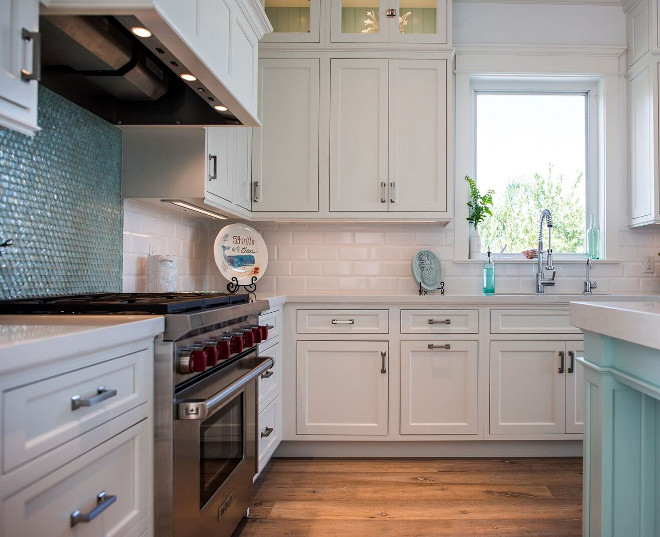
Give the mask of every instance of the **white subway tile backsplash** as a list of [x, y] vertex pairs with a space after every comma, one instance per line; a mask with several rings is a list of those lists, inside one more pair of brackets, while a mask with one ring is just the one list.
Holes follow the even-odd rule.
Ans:
[[[294, 245], [277, 245], [275, 250], [277, 253], [277, 259], [282, 260], [303, 260], [303, 261], [308, 259], [308, 250], [307, 246]], [[269, 248], [269, 252], [271, 251]]]
[[394, 246], [373, 246], [368, 249], [368, 258], [374, 260], [386, 261], [389, 260], [391, 261], [399, 259], [399, 248]]
[[338, 278], [334, 277], [318, 277], [312, 276], [307, 279], [307, 288], [308, 292], [312, 293], [335, 292], [339, 290]]
[[384, 237], [383, 233], [373, 232], [355, 232], [355, 244], [362, 245], [379, 245], [384, 243]]
[[334, 260], [338, 259], [339, 255], [339, 246], [335, 245], [309, 245], [308, 250], [309, 260]]
[[334, 261], [327, 261], [322, 263], [322, 271], [323, 275], [330, 276], [345, 276], [351, 274], [351, 264], [346, 262]]
[[367, 259], [368, 250], [366, 247], [362, 247], [342, 246], [339, 250], [339, 258], [346, 260], [363, 260]]
[[362, 292], [368, 290], [368, 279], [363, 277], [339, 277], [338, 280], [339, 287], [337, 288], [341, 291], [354, 292]]
[[406, 275], [412, 277], [412, 262], [407, 262], [400, 261], [396, 262], [383, 262], [383, 276], [402, 276]]
[[325, 231], [324, 234], [324, 240], [325, 244], [335, 244], [340, 245], [353, 243], [353, 232], [331, 231]]
[[292, 240], [294, 245], [315, 245], [322, 244], [323, 240], [323, 233], [318, 231], [294, 231], [292, 235]]
[[306, 261], [303, 263], [299, 263], [295, 261], [291, 263], [291, 274], [294, 276], [321, 276], [322, 272], [322, 263], [319, 261]]
[[352, 274], [359, 276], [379, 276], [382, 272], [382, 263], [373, 261], [371, 262], [364, 261], [366, 262], [352, 262]]

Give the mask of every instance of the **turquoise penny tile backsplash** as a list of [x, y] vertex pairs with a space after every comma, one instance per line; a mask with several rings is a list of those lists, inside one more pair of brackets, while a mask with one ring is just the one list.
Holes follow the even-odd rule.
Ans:
[[42, 130], [33, 138], [0, 127], [0, 243], [12, 238], [13, 245], [0, 249], [0, 298], [16, 298], [92, 292], [120, 292], [122, 284], [121, 130], [43, 87], [39, 89], [39, 125]]

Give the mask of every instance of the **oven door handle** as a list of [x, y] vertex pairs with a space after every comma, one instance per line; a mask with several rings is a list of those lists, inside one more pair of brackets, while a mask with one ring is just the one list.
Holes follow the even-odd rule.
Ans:
[[205, 400], [190, 400], [177, 403], [177, 419], [182, 420], [201, 420], [205, 419], [221, 408], [225, 401], [231, 398], [242, 388], [250, 382], [254, 380], [267, 370], [275, 365], [272, 358], [268, 357], [262, 357], [264, 361], [259, 365], [222, 390]]

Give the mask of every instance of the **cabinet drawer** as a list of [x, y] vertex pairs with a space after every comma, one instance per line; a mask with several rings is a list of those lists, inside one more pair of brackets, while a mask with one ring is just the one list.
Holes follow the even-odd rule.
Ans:
[[479, 320], [478, 310], [401, 310], [401, 333], [423, 333], [436, 334], [447, 333], [452, 334], [463, 333], [476, 334], [479, 330]]
[[[151, 510], [149, 501], [152, 476], [151, 453], [153, 445], [150, 439], [151, 427], [148, 420], [144, 420], [38, 481], [10, 496], [2, 498], [1, 534], [19, 536], [73, 536], [98, 537], [112, 535], [138, 535], [148, 527]], [[107, 497], [116, 496], [115, 501], [88, 523], [80, 522], [71, 528], [71, 515], [78, 510], [84, 515], [97, 507], [97, 495], [103, 491]]]
[[490, 314], [492, 334], [529, 333], [580, 333], [580, 330], [569, 323], [569, 314], [567, 308], [545, 308], [541, 309], [493, 309]]
[[281, 310], [277, 310], [269, 311], [264, 313], [259, 316], [259, 325], [268, 325], [268, 338], [260, 343], [261, 348], [267, 348], [273, 340], [281, 334]]
[[[3, 472], [8, 471], [78, 436], [147, 401], [151, 379], [147, 378], [146, 371], [150, 358], [149, 352], [145, 350], [50, 378], [3, 392], [2, 408]], [[74, 408], [72, 401], [73, 396], [79, 396], [81, 403], [91, 405]], [[109, 391], [98, 396], [101, 387]]]
[[388, 333], [388, 310], [297, 310], [297, 332], [302, 334], [307, 333], [357, 333], [361, 334], [368, 333]]
[[260, 472], [265, 466], [280, 442], [281, 436], [281, 418], [280, 397], [276, 397], [268, 406], [259, 413], [258, 422], [258, 471]]
[[269, 401], [271, 401], [279, 392], [281, 384], [281, 351], [282, 347], [281, 343], [271, 347], [262, 353], [260, 351], [260, 356], [265, 356], [272, 357], [274, 361], [274, 365], [260, 376], [258, 380], [258, 406], [259, 410], [263, 409]]

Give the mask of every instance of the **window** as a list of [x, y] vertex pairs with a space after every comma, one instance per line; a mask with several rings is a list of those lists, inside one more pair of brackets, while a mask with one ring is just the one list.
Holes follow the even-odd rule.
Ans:
[[598, 126], [597, 87], [593, 82], [544, 78], [521, 80], [474, 80], [472, 85], [474, 118], [474, 163], [475, 177], [480, 191], [493, 190], [493, 216], [486, 219], [480, 226], [483, 253], [489, 248], [494, 252], [506, 251], [510, 257], [519, 257], [523, 251], [536, 248], [538, 241], [539, 217], [543, 209], [549, 209], [553, 218], [552, 246], [554, 253], [583, 256], [586, 252], [586, 232], [592, 215], [597, 227], [600, 220], [597, 163], [598, 150], [591, 141], [597, 139]]

